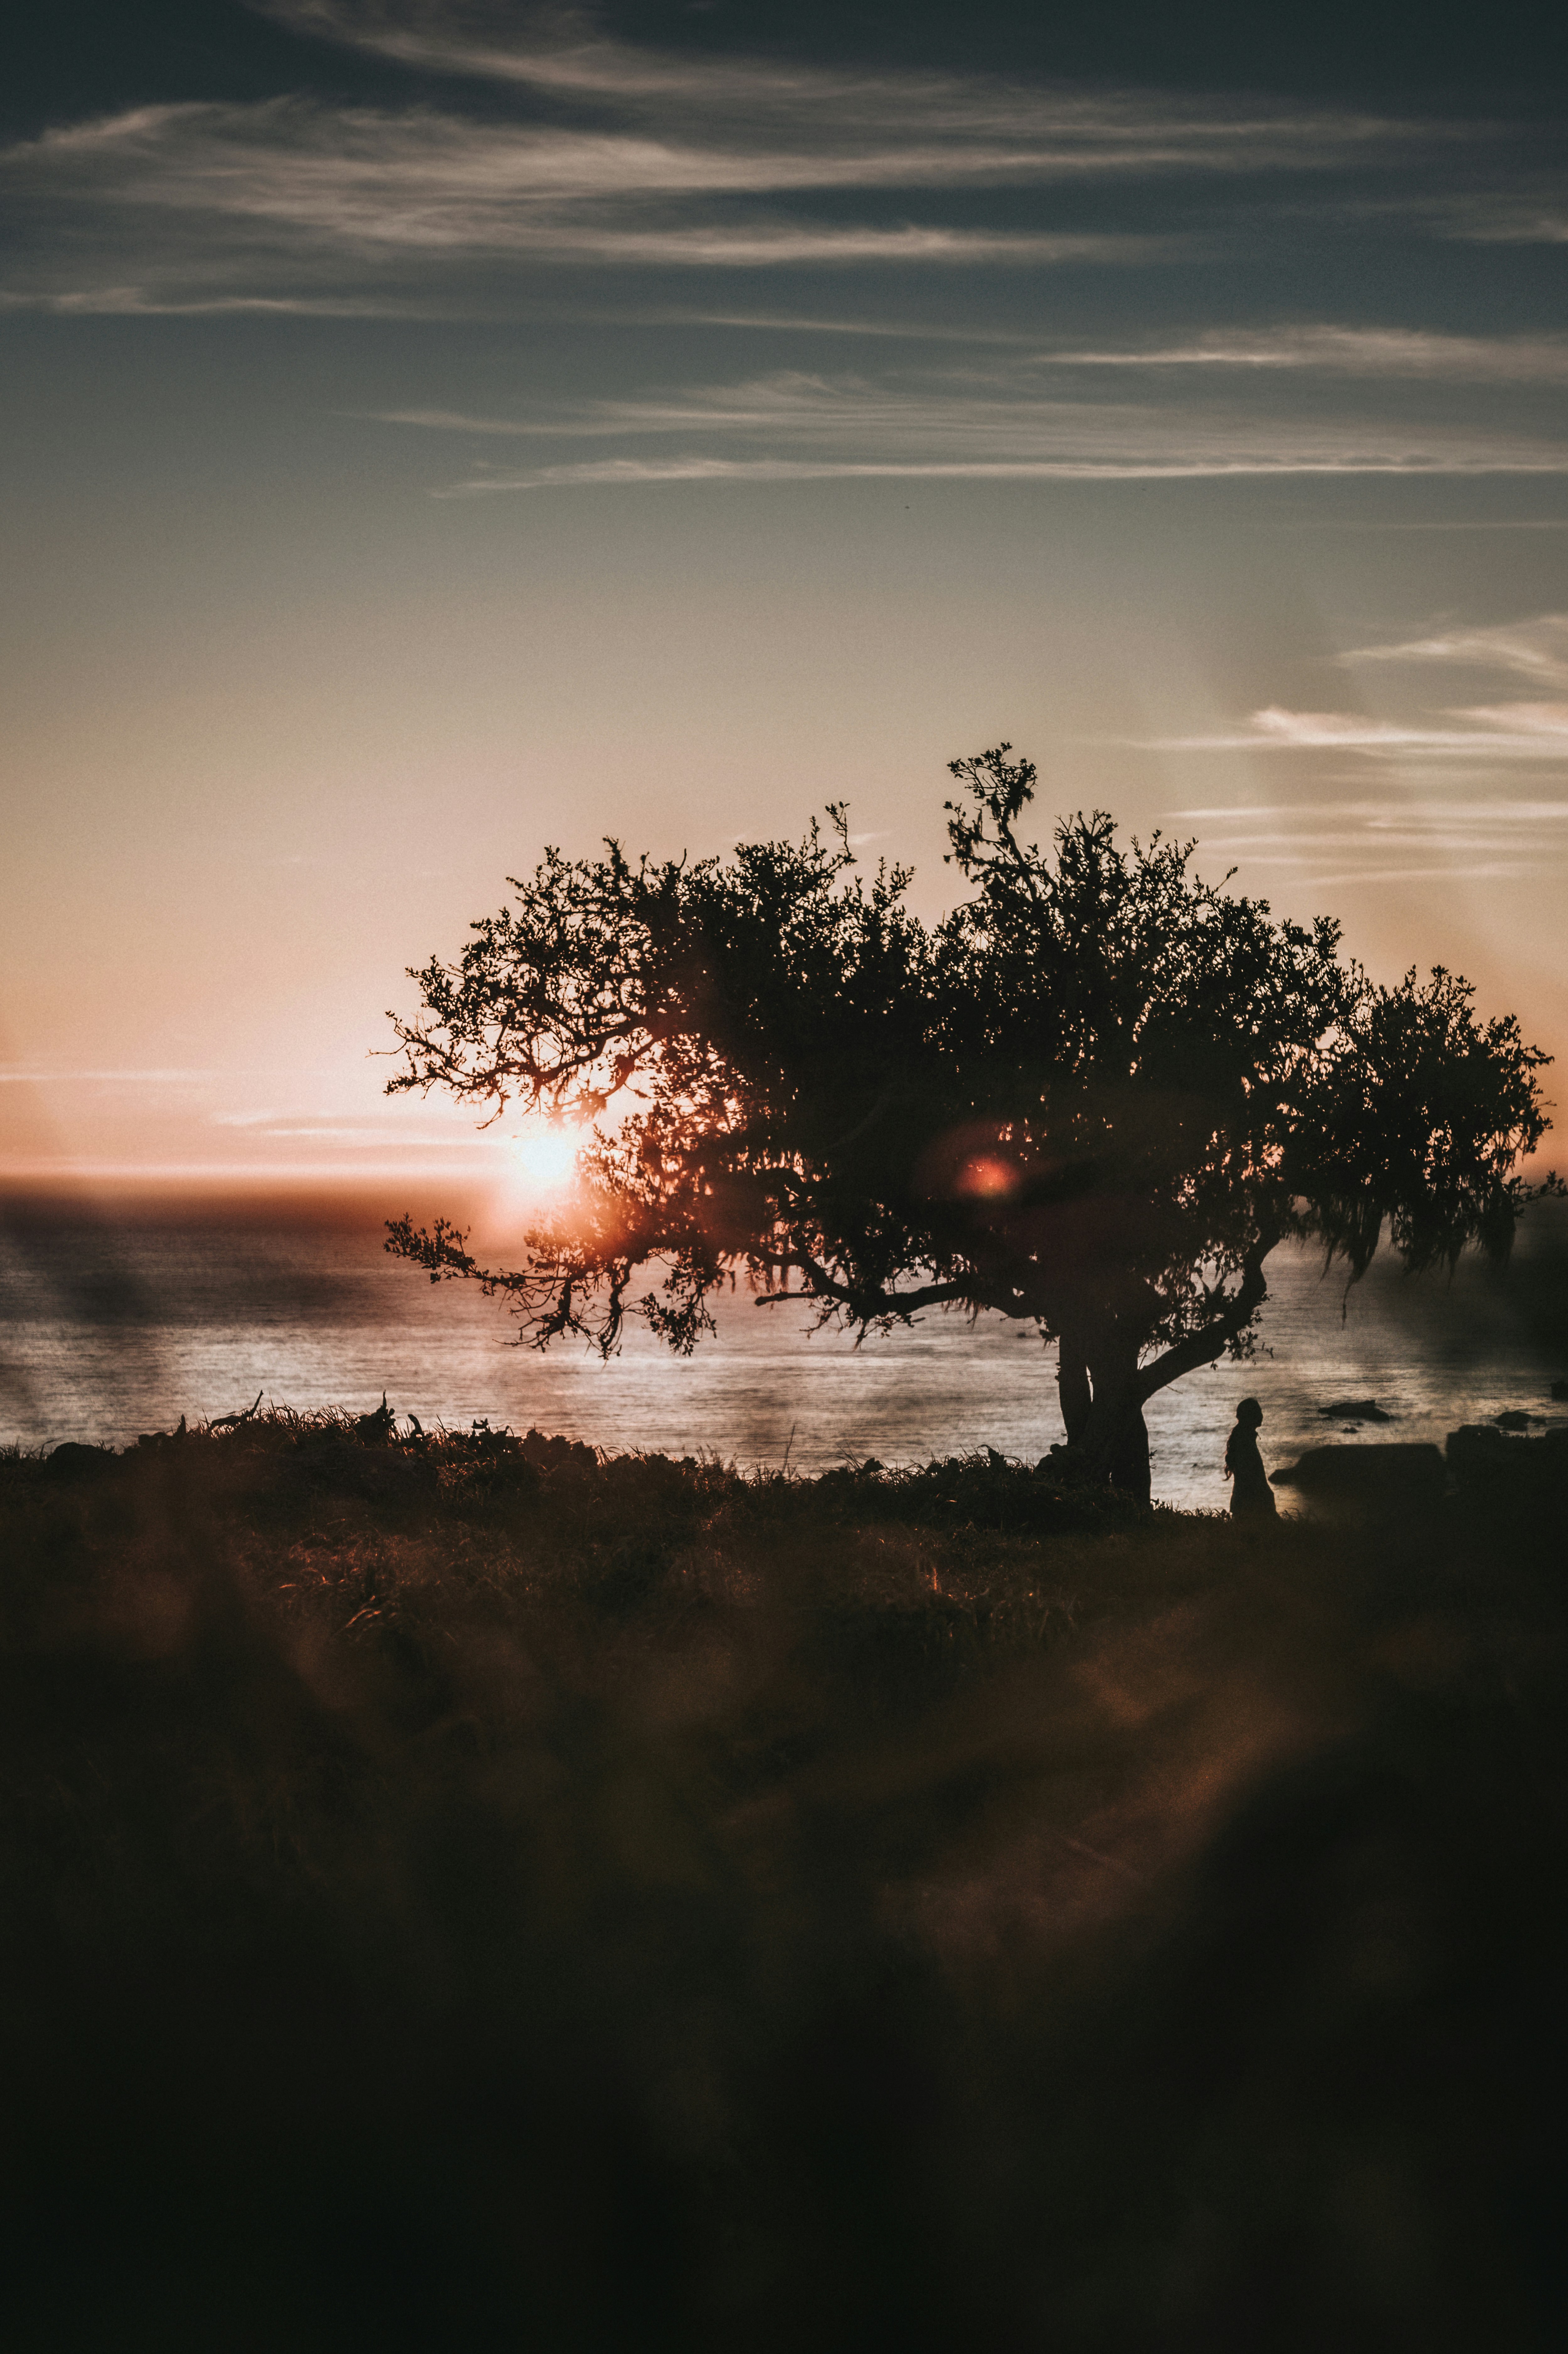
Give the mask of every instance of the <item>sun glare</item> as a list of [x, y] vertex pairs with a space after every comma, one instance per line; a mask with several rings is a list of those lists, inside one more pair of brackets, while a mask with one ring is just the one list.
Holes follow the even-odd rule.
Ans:
[[574, 1176], [583, 1138], [580, 1130], [542, 1121], [528, 1122], [514, 1140], [519, 1170], [532, 1191], [546, 1193], [565, 1189]]

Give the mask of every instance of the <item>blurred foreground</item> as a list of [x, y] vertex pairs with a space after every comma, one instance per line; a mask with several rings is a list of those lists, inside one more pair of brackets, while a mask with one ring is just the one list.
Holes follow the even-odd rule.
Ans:
[[472, 1434], [398, 1445], [376, 1420], [280, 1415], [107, 1458], [0, 1458], [5, 1712], [3, 2253], [8, 2344], [34, 2347], [701, 2349], [1556, 2347], [1565, 2332], [1560, 1890], [1568, 1853], [1563, 1517], [1551, 1493], [1482, 1487], [1391, 1520], [1266, 1526], [1121, 1507], [983, 1457], [895, 1477], [842, 1471], [813, 1482]]

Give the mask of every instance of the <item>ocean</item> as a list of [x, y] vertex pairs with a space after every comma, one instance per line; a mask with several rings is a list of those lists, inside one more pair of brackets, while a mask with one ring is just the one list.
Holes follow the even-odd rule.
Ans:
[[[1052, 1350], [1002, 1318], [930, 1314], [908, 1331], [856, 1346], [842, 1333], [812, 1332], [800, 1306], [758, 1307], [743, 1289], [721, 1301], [717, 1333], [683, 1360], [630, 1321], [620, 1352], [607, 1363], [574, 1343], [541, 1353], [518, 1345], [505, 1308], [457, 1283], [437, 1286], [384, 1253], [376, 1228], [321, 1218], [143, 1214], [122, 1223], [79, 1212], [12, 1209], [0, 1226], [0, 1443], [35, 1449], [69, 1438], [111, 1443], [247, 1407], [256, 1396], [295, 1408], [390, 1405], [427, 1425], [535, 1426], [615, 1451], [641, 1449], [818, 1472], [850, 1459], [904, 1464], [987, 1447], [1033, 1460], [1061, 1437]], [[1271, 1469], [1344, 1429], [1326, 1407], [1372, 1397], [1393, 1420], [1360, 1436], [1440, 1441], [1456, 1425], [1520, 1409], [1547, 1423], [1568, 1420], [1549, 1392], [1568, 1369], [1568, 1204], [1532, 1207], [1510, 1267], [1500, 1274], [1467, 1261], [1455, 1278], [1406, 1278], [1385, 1255], [1359, 1287], [1294, 1246], [1275, 1253], [1256, 1358], [1189, 1376], [1154, 1398], [1149, 1411], [1156, 1497], [1188, 1509], [1224, 1507], [1224, 1447], [1237, 1399], [1251, 1393], [1264, 1405], [1263, 1450]]]

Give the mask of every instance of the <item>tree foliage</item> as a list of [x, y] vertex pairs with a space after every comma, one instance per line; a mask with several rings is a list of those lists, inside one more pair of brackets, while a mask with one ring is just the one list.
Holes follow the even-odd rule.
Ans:
[[[418, 970], [421, 1013], [396, 1024], [404, 1061], [390, 1090], [442, 1088], [495, 1116], [541, 1110], [592, 1129], [575, 1196], [528, 1231], [517, 1267], [482, 1267], [452, 1225], [396, 1223], [387, 1246], [440, 1278], [468, 1276], [510, 1299], [537, 1345], [574, 1333], [611, 1351], [630, 1307], [681, 1351], [710, 1329], [713, 1295], [739, 1273], [765, 1303], [798, 1299], [863, 1335], [944, 1306], [1028, 1318], [1057, 1342], [1067, 1433], [1096, 1469], [1146, 1485], [1142, 1405], [1172, 1379], [1252, 1344], [1269, 1253], [1286, 1236], [1312, 1236], [1359, 1278], [1384, 1231], [1412, 1269], [1454, 1261], [1467, 1243], [1504, 1253], [1528, 1192], [1516, 1170], [1546, 1127], [1536, 1074], [1546, 1060], [1510, 1017], [1479, 1019], [1468, 983], [1440, 967], [1383, 988], [1340, 953], [1339, 926], [1275, 920], [1267, 904], [1205, 883], [1192, 870], [1195, 844], [1154, 838], [1122, 848], [1105, 811], [1061, 820], [1047, 852], [1018, 832], [1037, 774], [1004, 745], [951, 766], [950, 856], [969, 895], [934, 927], [906, 909], [907, 870], [859, 871], [839, 805], [799, 843], [747, 843], [726, 860], [567, 860], [552, 850], [506, 907], [480, 922], [460, 960]], [[653, 1264], [662, 1282], [633, 1299], [633, 1284]]]

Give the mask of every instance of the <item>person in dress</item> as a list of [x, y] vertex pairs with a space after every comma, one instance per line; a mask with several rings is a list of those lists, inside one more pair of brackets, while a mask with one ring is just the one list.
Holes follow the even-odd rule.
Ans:
[[1230, 1432], [1225, 1453], [1225, 1472], [1233, 1480], [1230, 1511], [1236, 1519], [1277, 1517], [1277, 1505], [1264, 1468], [1256, 1435], [1263, 1419], [1263, 1410], [1257, 1398], [1246, 1397], [1238, 1404], [1235, 1424]]

